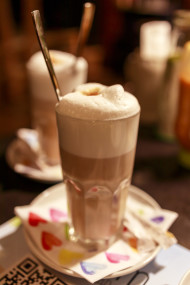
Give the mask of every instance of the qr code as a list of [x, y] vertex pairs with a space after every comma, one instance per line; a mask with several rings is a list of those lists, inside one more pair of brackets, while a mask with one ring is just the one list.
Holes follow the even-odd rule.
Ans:
[[14, 266], [5, 273], [0, 276], [0, 285], [35, 285], [39, 284], [44, 285], [66, 285], [68, 284], [64, 282], [58, 278], [52, 273], [45, 268], [40, 265], [33, 257], [25, 257], [23, 260]]

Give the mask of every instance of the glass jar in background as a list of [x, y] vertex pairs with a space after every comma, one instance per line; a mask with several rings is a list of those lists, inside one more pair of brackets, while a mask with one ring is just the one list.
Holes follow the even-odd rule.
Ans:
[[190, 41], [189, 41], [185, 44], [181, 61], [181, 66], [179, 78], [179, 90], [178, 107], [176, 121], [175, 131], [177, 139], [180, 145], [179, 160], [180, 163], [185, 167], [190, 169]]
[[179, 84], [179, 80], [181, 64], [182, 55], [185, 43], [190, 40], [190, 10], [176, 10], [173, 15], [172, 25], [171, 44], [170, 54], [169, 55], [166, 64], [165, 72], [164, 72], [159, 91], [158, 114], [158, 135], [161, 139], [165, 141], [172, 142], [176, 140], [175, 123], [178, 110]]
[[170, 142], [175, 142], [176, 138], [175, 131], [175, 123], [177, 110], [179, 89], [179, 73], [180, 61], [181, 57], [179, 53], [175, 53], [170, 55], [166, 63], [166, 67], [162, 78], [158, 93], [159, 93], [158, 110], [158, 115], [157, 134], [159, 138], [163, 141]]
[[173, 15], [173, 19], [172, 22], [173, 26], [172, 37], [171, 49], [171, 53], [181, 53], [182, 50], [186, 42], [190, 40], [190, 10], [176, 10]]

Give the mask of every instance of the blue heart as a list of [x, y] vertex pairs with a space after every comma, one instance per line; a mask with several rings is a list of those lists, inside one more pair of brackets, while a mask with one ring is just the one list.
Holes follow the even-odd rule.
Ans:
[[158, 224], [162, 222], [163, 222], [164, 218], [163, 216], [157, 216], [153, 218], [150, 220]]
[[107, 266], [104, 264], [93, 263], [87, 262], [80, 262], [81, 267], [84, 273], [88, 274], [89, 275], [94, 275], [96, 272], [96, 270], [102, 270], [106, 268]]

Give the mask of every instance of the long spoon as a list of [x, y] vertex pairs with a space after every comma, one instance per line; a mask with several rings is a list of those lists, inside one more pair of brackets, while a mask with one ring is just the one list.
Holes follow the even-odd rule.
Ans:
[[39, 43], [40, 47], [46, 63], [53, 85], [57, 98], [58, 101], [62, 100], [61, 99], [61, 91], [58, 82], [53, 66], [50, 56], [48, 48], [46, 43], [45, 38], [44, 32], [41, 19], [39, 10], [33, 10], [35, 11], [31, 12], [33, 21], [35, 28], [36, 33]]
[[75, 52], [76, 57], [79, 57], [81, 54], [83, 48], [87, 40], [92, 24], [94, 16], [95, 9], [95, 5], [92, 3], [87, 2], [86, 4], [85, 2], [83, 9], [83, 13], [81, 22], [80, 27], [78, 40], [77, 44], [76, 53]]

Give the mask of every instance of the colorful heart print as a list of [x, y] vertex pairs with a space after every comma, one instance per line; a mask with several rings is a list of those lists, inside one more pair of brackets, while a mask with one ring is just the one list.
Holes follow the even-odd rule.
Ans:
[[130, 237], [128, 241], [130, 246], [135, 249], [137, 249], [138, 245], [138, 239], [135, 237]]
[[84, 261], [80, 263], [82, 269], [84, 273], [89, 275], [93, 275], [97, 273], [97, 271], [106, 269], [107, 266], [104, 264], [97, 263], [87, 262]]
[[47, 221], [38, 215], [32, 212], [29, 213], [28, 222], [30, 225], [35, 227], [38, 226], [39, 223], [47, 223]]
[[70, 265], [80, 261], [83, 260], [84, 256], [84, 254], [79, 252], [76, 252], [65, 249], [61, 249], [59, 253], [58, 259], [60, 264], [63, 265]]
[[69, 240], [70, 239], [70, 235], [69, 231], [70, 229], [69, 224], [65, 223], [64, 227], [64, 231], [66, 240]]
[[138, 214], [143, 215], [145, 214], [144, 209], [138, 209]]
[[128, 261], [130, 258], [130, 256], [126, 255], [119, 254], [113, 253], [105, 252], [105, 254], [107, 258], [107, 260], [111, 263], [119, 263], [121, 261]]
[[41, 237], [42, 247], [46, 250], [51, 250], [53, 246], [60, 246], [62, 245], [62, 241], [56, 237], [56, 236], [51, 233], [44, 231], [43, 231], [41, 235]]
[[62, 211], [57, 209], [52, 208], [48, 211], [50, 211], [50, 216], [53, 222], [57, 222], [61, 219], [63, 218], [67, 218], [67, 213], [66, 213]]
[[159, 224], [163, 222], [164, 220], [164, 216], [158, 216], [151, 218], [151, 221], [157, 224]]

